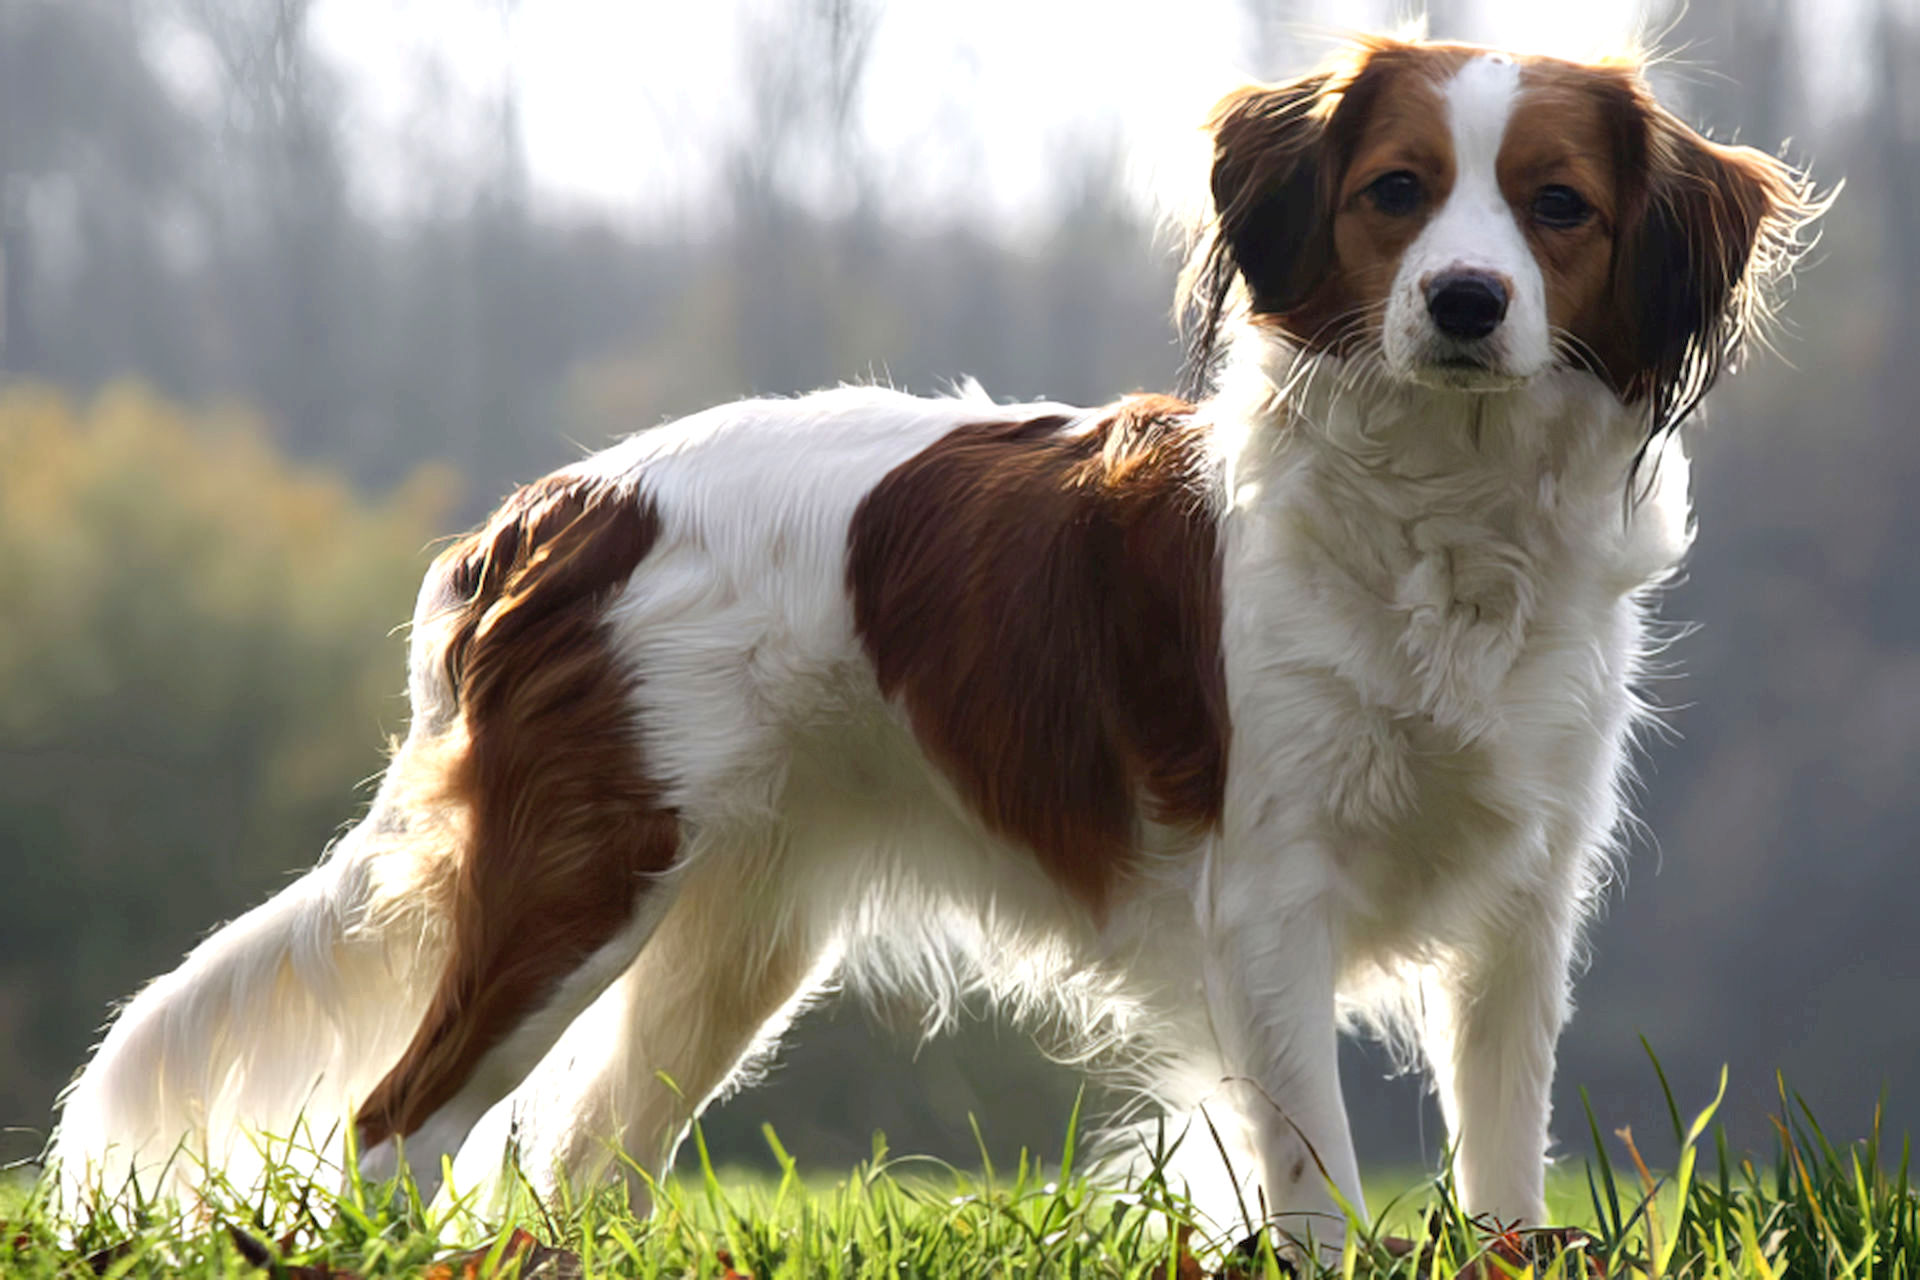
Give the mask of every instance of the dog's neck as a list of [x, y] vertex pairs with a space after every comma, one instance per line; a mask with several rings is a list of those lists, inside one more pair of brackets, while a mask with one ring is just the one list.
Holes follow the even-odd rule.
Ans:
[[[1677, 439], [1665, 436], [1647, 445], [1644, 417], [1589, 374], [1569, 369], [1552, 373], [1510, 390], [1475, 393], [1393, 381], [1372, 360], [1300, 355], [1276, 343], [1243, 348], [1224, 372], [1206, 413], [1215, 423], [1229, 510], [1257, 519], [1264, 510], [1302, 501], [1331, 528], [1345, 528], [1366, 544], [1414, 539], [1418, 526], [1469, 526], [1480, 535], [1569, 550], [1582, 569], [1623, 593], [1657, 579], [1677, 565], [1690, 541], [1687, 458]], [[1367, 578], [1367, 547], [1345, 539], [1328, 551]]]
[[1474, 393], [1397, 384], [1354, 362], [1322, 357], [1311, 365], [1245, 362], [1229, 369], [1205, 414], [1215, 425], [1238, 580], [1297, 608], [1302, 585], [1322, 609], [1342, 615], [1363, 699], [1450, 723], [1471, 739], [1487, 728], [1502, 684], [1541, 621], [1609, 609], [1622, 597], [1658, 582], [1680, 562], [1689, 538], [1686, 457], [1675, 441], [1659, 441], [1635, 467], [1642, 440], [1641, 417], [1588, 374], [1553, 373], [1510, 391]]

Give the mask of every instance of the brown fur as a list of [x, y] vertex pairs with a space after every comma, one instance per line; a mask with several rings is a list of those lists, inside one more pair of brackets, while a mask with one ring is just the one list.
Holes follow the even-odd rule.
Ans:
[[485, 527], [445, 551], [429, 573], [448, 615], [433, 630], [447, 634], [441, 660], [458, 702], [458, 717], [448, 728], [446, 795], [462, 815], [467, 838], [455, 862], [451, 956], [425, 1018], [407, 1052], [366, 1101], [357, 1120], [362, 1146], [414, 1131], [465, 1084], [479, 1060], [550, 996], [562, 980], [625, 926], [650, 879], [671, 866], [678, 848], [677, 822], [646, 773], [628, 710], [632, 679], [605, 637], [602, 610], [608, 596], [630, 577], [658, 536], [658, 516], [648, 501], [630, 491], [562, 474], [520, 490]]
[[1202, 375], [1212, 360], [1236, 275], [1244, 282], [1249, 312], [1256, 321], [1279, 328], [1307, 350], [1340, 350], [1357, 336], [1360, 320], [1383, 265], [1389, 282], [1401, 249], [1341, 223], [1366, 225], [1373, 236], [1397, 237], [1406, 227], [1390, 227], [1357, 196], [1355, 156], [1363, 146], [1403, 145], [1409, 165], [1451, 184], [1451, 148], [1436, 88], [1473, 52], [1463, 46], [1414, 46], [1386, 39], [1361, 40], [1331, 67], [1282, 84], [1241, 88], [1217, 104], [1209, 121], [1215, 144], [1211, 182], [1216, 222], [1182, 281], [1184, 310], [1199, 310], [1190, 376]]
[[[1548, 323], [1572, 340], [1574, 352], [1589, 360], [1609, 339], [1614, 323], [1611, 307], [1614, 262], [1623, 216], [1632, 216], [1640, 206], [1644, 159], [1621, 112], [1634, 93], [1635, 75], [1621, 68], [1580, 66], [1541, 60], [1525, 65], [1519, 98], [1497, 160], [1499, 182], [1542, 272]], [[1566, 186], [1579, 193], [1594, 211], [1588, 222], [1573, 228], [1543, 227], [1529, 212], [1533, 198], [1547, 185]]]
[[1597, 348], [1612, 383], [1629, 402], [1646, 402], [1655, 429], [1674, 426], [1694, 409], [1770, 306], [1770, 292], [1804, 250], [1803, 231], [1830, 205], [1832, 196], [1816, 197], [1808, 180], [1781, 160], [1749, 147], [1726, 147], [1706, 139], [1664, 109], [1636, 82], [1637, 97], [1629, 110], [1628, 147], [1644, 157], [1644, 177], [1617, 249], [1611, 298], [1614, 321], [1608, 340]]
[[[1441, 87], [1465, 59], [1457, 55], [1418, 60], [1386, 49], [1375, 53], [1345, 95], [1338, 131], [1330, 143], [1337, 157], [1328, 163], [1328, 216], [1335, 253], [1314, 293], [1278, 320], [1307, 349], [1345, 351], [1377, 334], [1381, 311], [1399, 270], [1401, 257], [1424, 226], [1426, 215], [1441, 207], [1458, 177]], [[1381, 212], [1364, 193], [1377, 179], [1396, 170], [1411, 170], [1421, 181], [1427, 204], [1421, 215], [1393, 217]]]
[[858, 629], [885, 693], [901, 702], [923, 747], [993, 831], [1032, 850], [1054, 880], [1098, 912], [1138, 845], [1140, 819], [1201, 826], [1217, 821], [1222, 801], [1227, 740], [1215, 518], [1199, 484], [1206, 459], [1188, 404], [1143, 395], [1123, 401], [1085, 433], [1065, 434], [1063, 418], [972, 425], [955, 432], [891, 472], [862, 502], [851, 524], [848, 578]]

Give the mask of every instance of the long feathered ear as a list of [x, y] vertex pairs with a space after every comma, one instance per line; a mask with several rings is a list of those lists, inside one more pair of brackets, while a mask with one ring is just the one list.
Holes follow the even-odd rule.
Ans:
[[1189, 336], [1185, 382], [1191, 394], [1204, 390], [1218, 352], [1221, 333], [1231, 314], [1245, 305], [1256, 313], [1281, 314], [1302, 302], [1320, 282], [1333, 261], [1322, 156], [1331, 108], [1332, 73], [1321, 72], [1275, 86], [1249, 86], [1224, 97], [1211, 112], [1207, 127], [1213, 138], [1212, 215], [1199, 230], [1181, 277], [1178, 311]]
[[1830, 205], [1833, 193], [1817, 198], [1807, 178], [1782, 161], [1751, 148], [1715, 145], [1645, 97], [1640, 100], [1645, 180], [1637, 217], [1621, 240], [1614, 279], [1622, 346], [1611, 372], [1624, 400], [1647, 406], [1650, 436], [1674, 428], [1694, 410], [1758, 325], [1771, 316], [1777, 288], [1809, 245], [1806, 229]]

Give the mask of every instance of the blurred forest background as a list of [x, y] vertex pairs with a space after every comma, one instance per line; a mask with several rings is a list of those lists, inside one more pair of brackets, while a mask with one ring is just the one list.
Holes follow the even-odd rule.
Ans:
[[[0, 0], [0, 1126], [0, 1159], [38, 1150], [55, 1093], [82, 1059], [111, 1001], [167, 967], [206, 929], [273, 891], [365, 803], [386, 734], [404, 727], [401, 622], [435, 537], [462, 529], [507, 489], [614, 437], [721, 399], [877, 375], [922, 392], [974, 373], [999, 397], [1092, 400], [1171, 383], [1178, 359], [1166, 319], [1174, 264], [1123, 176], [1123, 140], [1096, 131], [1061, 153], [1031, 215], [1009, 218], [984, 201], [907, 201], [860, 121], [879, 0], [792, 0], [742, 20], [736, 81], [744, 127], [697, 143], [707, 162], [692, 190], [640, 216], [572, 201], [529, 177], [515, 85], [445, 94], [392, 151], [404, 199], [368, 193], [348, 131], [355, 80], [315, 37], [309, 0]], [[1898, 1128], [1920, 1121], [1920, 851], [1920, 503], [1920, 359], [1920, 11], [1902, 0], [1695, 0], [1652, 23], [1684, 57], [1657, 77], [1689, 118], [1804, 161], [1846, 188], [1792, 305], [1782, 350], [1722, 388], [1694, 441], [1701, 540], [1667, 614], [1702, 625], [1677, 651], [1686, 675], [1660, 689], [1680, 741], [1649, 744], [1642, 838], [1604, 921], [1562, 1054], [1557, 1131], [1574, 1151], [1586, 1145], [1576, 1087], [1589, 1089], [1604, 1132], [1626, 1121], [1660, 1132], [1660, 1094], [1635, 1037], [1651, 1040], [1685, 1101], [1705, 1099], [1721, 1062], [1731, 1063], [1734, 1139], [1761, 1146], [1779, 1067], [1838, 1135], [1861, 1132], [1883, 1087]], [[970, 1110], [996, 1152], [1057, 1143], [1075, 1080], [992, 1023], [915, 1051], [910, 1013], [895, 1027], [832, 1005], [805, 1019], [770, 1084], [725, 1107], [710, 1127], [723, 1158], [755, 1159], [763, 1118], [815, 1166], [861, 1155], [877, 1127], [899, 1148], [971, 1159]], [[1375, 1160], [1437, 1159], [1443, 1131], [1417, 1087], [1356, 1046], [1346, 1080], [1363, 1150]], [[1243, 0], [1240, 64], [1277, 77], [1317, 57], [1292, 26], [1312, 5]], [[1478, 5], [1434, 4], [1433, 34], [1501, 42], [1504, 32]], [[1844, 10], [1858, 35], [1820, 59], [1806, 55], [1810, 27]], [[1363, 25], [1384, 15], [1349, 5], [1333, 15]], [[428, 58], [422, 83], [455, 82]]]

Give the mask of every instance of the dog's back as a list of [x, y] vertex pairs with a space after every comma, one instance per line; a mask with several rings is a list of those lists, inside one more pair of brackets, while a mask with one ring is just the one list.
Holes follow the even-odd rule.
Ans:
[[[54, 1153], [71, 1187], [115, 1190], [136, 1170], [146, 1191], [189, 1187], [209, 1164], [244, 1182], [265, 1138], [278, 1158], [338, 1160], [350, 1115], [370, 1172], [391, 1172], [398, 1138], [423, 1182], [578, 1019], [556, 1067], [528, 1084], [511, 1124], [535, 1177], [598, 1165], [613, 1134], [651, 1161], [669, 1152], [690, 1116], [835, 968], [850, 937], [864, 938], [862, 975], [948, 1006], [969, 983], [1088, 985], [1094, 930], [1135, 853], [1141, 821], [1181, 843], [1217, 817], [1225, 754], [1209, 465], [1185, 404], [1145, 396], [1101, 412], [850, 387], [797, 399], [742, 402], [659, 428], [517, 492], [487, 524], [440, 555], [422, 588], [410, 639], [411, 723], [368, 814], [306, 877], [209, 939], [130, 1003], [67, 1098]], [[1090, 1024], [1119, 1016], [1109, 989]]]

